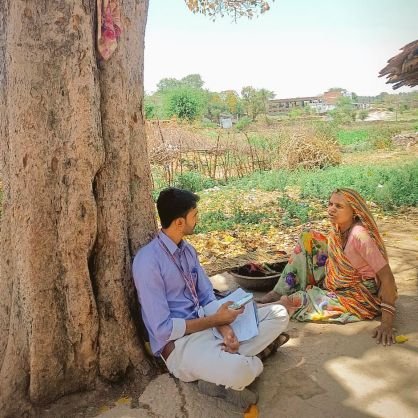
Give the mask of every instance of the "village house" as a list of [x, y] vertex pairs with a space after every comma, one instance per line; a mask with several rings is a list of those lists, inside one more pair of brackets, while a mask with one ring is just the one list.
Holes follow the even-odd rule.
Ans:
[[307, 106], [313, 109], [318, 113], [325, 113], [335, 108], [338, 101], [341, 97], [352, 97], [353, 94], [343, 89], [331, 89], [322, 95], [310, 97], [303, 97], [279, 99], [275, 99], [269, 100], [269, 115], [276, 115], [282, 112], [287, 112], [295, 108], [303, 108]]

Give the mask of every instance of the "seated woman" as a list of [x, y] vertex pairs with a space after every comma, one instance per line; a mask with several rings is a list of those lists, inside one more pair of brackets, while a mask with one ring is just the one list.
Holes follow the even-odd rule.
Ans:
[[342, 188], [332, 192], [329, 202], [328, 214], [333, 227], [328, 238], [315, 231], [307, 231], [302, 234], [275, 288], [256, 302], [263, 303], [277, 302], [287, 308], [290, 316], [300, 321], [351, 322], [367, 319], [372, 319], [381, 314], [381, 325], [375, 329], [373, 336], [377, 338], [377, 342], [390, 345], [396, 341], [392, 326], [396, 310], [394, 304], [397, 298], [397, 290], [393, 275], [389, 265], [386, 250], [374, 219], [363, 198], [355, 190]]

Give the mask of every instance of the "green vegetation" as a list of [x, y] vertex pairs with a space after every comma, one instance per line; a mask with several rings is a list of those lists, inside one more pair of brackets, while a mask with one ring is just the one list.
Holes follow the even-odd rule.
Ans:
[[213, 187], [217, 183], [211, 179], [204, 176], [197, 172], [187, 172], [183, 174], [176, 177], [174, 184], [174, 186], [183, 189], [189, 190], [193, 192], [196, 192]]
[[[403, 166], [369, 167], [352, 166], [336, 167], [323, 170], [304, 170], [296, 172], [280, 171], [257, 173], [253, 175], [230, 183], [217, 192], [228, 197], [222, 197], [226, 210], [209, 208], [201, 212], [199, 223], [196, 232], [203, 233], [214, 231], [226, 231], [255, 226], [261, 231], [266, 231], [271, 227], [277, 227], [281, 225], [287, 227], [296, 226], [318, 218], [321, 214], [312, 202], [321, 202], [321, 207], [325, 207], [330, 193], [340, 187], [347, 187], [354, 188], [368, 200], [380, 206], [383, 210], [390, 211], [400, 206], [418, 206], [418, 162]], [[282, 191], [282, 195], [278, 197], [276, 206], [270, 207], [261, 205], [258, 209], [248, 207], [240, 201], [239, 196], [250, 193], [255, 189], [269, 191]], [[299, 191], [299, 198], [291, 197], [284, 190], [290, 189]]]
[[[374, 97], [342, 97], [334, 110], [329, 113], [333, 120], [324, 120], [323, 116], [309, 114], [313, 110], [294, 108], [286, 115], [267, 117], [268, 100], [275, 95], [265, 89], [256, 89], [250, 86], [243, 88], [240, 94], [232, 90], [213, 92], [203, 89], [204, 83], [199, 74], [193, 74], [181, 79], [164, 79], [159, 82], [157, 93], [145, 98], [145, 118], [167, 118], [173, 116], [193, 122], [194, 128], [216, 145], [233, 147], [227, 158], [217, 160], [218, 167], [233, 167], [223, 181], [219, 180], [223, 170], [205, 170], [204, 162], [214, 164], [206, 155], [202, 163], [192, 166], [182, 165], [183, 169], [201, 170], [168, 175], [164, 167], [153, 167], [155, 194], [169, 182], [175, 186], [197, 192], [218, 186], [222, 189], [210, 192], [218, 195], [229, 194], [239, 196], [256, 190], [262, 193], [274, 191], [275, 209], [262, 207], [252, 210], [237, 200], [229, 202], [230, 206], [226, 212], [221, 208], [208, 208], [203, 212], [199, 232], [234, 229], [241, 225], [260, 225], [261, 229], [270, 225], [296, 226], [318, 216], [318, 207], [322, 207], [332, 191], [339, 187], [350, 187], [359, 191], [365, 198], [384, 210], [392, 210], [401, 206], [418, 206], [418, 161], [413, 154], [404, 153], [405, 160], [390, 157], [400, 154], [391, 141], [395, 135], [418, 130], [418, 93], [398, 94], [384, 94]], [[218, 127], [220, 114], [227, 114], [238, 119], [234, 129], [224, 135]], [[324, 164], [324, 157], [331, 143], [336, 145], [336, 158], [334, 164]], [[384, 121], [365, 121], [369, 113], [374, 111], [380, 112], [392, 120]], [[271, 167], [303, 167], [322, 167], [322, 168], [290, 170], [270, 170]], [[372, 103], [370, 108], [358, 110], [356, 103]], [[338, 165], [342, 161], [348, 161], [349, 165]], [[313, 164], [304, 165], [305, 160]], [[277, 217], [274, 211], [281, 213]]]
[[343, 97], [339, 98], [335, 108], [329, 112], [334, 122], [339, 125], [344, 124], [348, 124], [355, 121], [356, 117], [356, 110], [353, 101], [350, 97]]
[[[268, 101], [274, 97], [274, 93], [266, 89], [256, 89], [250, 86], [244, 87], [241, 92], [241, 97], [235, 90], [227, 90], [220, 92], [212, 92], [203, 88], [204, 82], [199, 74], [191, 74], [181, 79], [171, 78], [163, 78], [157, 85], [157, 91], [151, 95], [145, 95], [144, 106], [146, 119], [165, 119], [175, 117], [179, 119], [191, 121], [198, 121], [204, 118], [212, 122], [219, 123], [219, 117], [224, 113], [240, 119], [244, 115], [254, 122], [258, 115], [264, 115], [267, 122]], [[248, 124], [241, 122], [238, 129], [242, 129]]]
[[338, 142], [342, 145], [351, 145], [365, 142], [369, 140], [369, 133], [367, 130], [361, 129], [359, 130], [340, 130], [337, 135]]
[[283, 170], [259, 173], [232, 182], [228, 187], [247, 190], [254, 188], [267, 191], [282, 190], [288, 186], [298, 187], [301, 199], [308, 198], [328, 199], [331, 192], [339, 187], [347, 187], [354, 188], [368, 200], [380, 205], [383, 209], [390, 210], [397, 206], [418, 206], [418, 161], [401, 166], [360, 166], [356, 165], [348, 166], [332, 167], [320, 170], [301, 170], [294, 172]]
[[267, 115], [268, 109], [268, 101], [274, 98], [275, 94], [273, 92], [266, 89], [256, 89], [250, 86], [247, 86], [242, 89], [241, 94], [242, 99], [246, 114], [254, 122], [259, 114]]
[[165, 114], [169, 117], [176, 116], [178, 119], [191, 121], [195, 120], [202, 115], [206, 102], [206, 97], [202, 91], [191, 87], [179, 87], [170, 90], [165, 93], [163, 101], [163, 106], [165, 110]]
[[310, 215], [312, 211], [309, 204], [293, 199], [286, 195], [284, 195], [278, 199], [278, 203], [280, 207], [284, 210], [284, 215], [283, 215], [281, 223], [286, 226], [291, 226], [297, 223], [304, 223], [308, 222]]
[[368, 117], [369, 113], [369, 111], [365, 109], [363, 109], [358, 112], [358, 118], [363, 121]]
[[225, 214], [222, 210], [206, 211], [201, 214], [199, 222], [196, 228], [196, 233], [204, 233], [214, 231], [223, 231], [235, 229], [240, 225], [258, 225], [266, 222], [266, 227], [271, 225], [271, 218], [269, 212], [263, 212], [246, 211], [239, 208], [233, 208], [232, 214]]
[[249, 117], [245, 116], [246, 117], [243, 117], [236, 123], [235, 128], [239, 131], [243, 131], [250, 126], [250, 125], [252, 121]]
[[402, 122], [385, 122], [370, 123], [362, 123], [360, 129], [358, 123], [354, 126], [347, 126], [338, 128], [334, 126], [338, 143], [343, 146], [344, 151], [363, 151], [373, 149], [390, 149], [393, 145], [391, 139], [396, 135], [406, 131], [414, 131], [418, 130], [418, 124], [416, 121]]

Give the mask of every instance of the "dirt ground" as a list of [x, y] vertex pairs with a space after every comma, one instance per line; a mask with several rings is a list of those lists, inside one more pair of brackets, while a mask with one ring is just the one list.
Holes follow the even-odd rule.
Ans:
[[[368, 417], [391, 418], [418, 418], [418, 216], [407, 214], [378, 223], [384, 237], [399, 290], [398, 313], [395, 325], [398, 333], [406, 336], [409, 341], [390, 347], [378, 346], [369, 334], [379, 321], [368, 321], [346, 325], [299, 323], [292, 321], [289, 326], [290, 341], [265, 363], [264, 373], [253, 383], [252, 388], [258, 391], [260, 397], [258, 405], [259, 417], [271, 418], [276, 417], [297, 418], [304, 416], [323, 418], [364, 418]], [[222, 400], [209, 398], [198, 393], [194, 385], [182, 383], [165, 373], [156, 377], [140, 396], [134, 392], [115, 388], [107, 388], [94, 394], [67, 397], [41, 413], [42, 417], [59, 417], [142, 418], [157, 417], [220, 418], [243, 417], [243, 413], [236, 410]], [[216, 288], [225, 289], [237, 286], [228, 273], [214, 276], [212, 280]]]
[[397, 304], [398, 314], [395, 325], [398, 334], [407, 335], [408, 342], [390, 347], [377, 346], [369, 335], [378, 322], [370, 321], [344, 325], [290, 323], [291, 341], [266, 366], [264, 375], [257, 384], [260, 394], [260, 417], [299, 417], [308, 413], [312, 417], [386, 417], [395, 418], [418, 417], [418, 254], [417, 250], [418, 238], [418, 223], [399, 220], [379, 226], [386, 240], [391, 265], [398, 285], [399, 299]]
[[[392, 268], [398, 285], [399, 299], [397, 303], [398, 313], [395, 325], [398, 334], [408, 336], [408, 342], [390, 347], [384, 347], [376, 344], [370, 335], [379, 321], [368, 321], [344, 325], [301, 323], [291, 321], [289, 328], [291, 339], [278, 354], [267, 361], [264, 372], [254, 386], [260, 395], [259, 407], [260, 417], [278, 417], [297, 418], [307, 414], [311, 417], [349, 418], [382, 417], [395, 418], [418, 417], [418, 250], [418, 223], [415, 215], [412, 220], [406, 220], [401, 217], [378, 224], [386, 242]], [[228, 284], [229, 278], [224, 274], [224, 285]], [[218, 286], [223, 280], [219, 277]]]

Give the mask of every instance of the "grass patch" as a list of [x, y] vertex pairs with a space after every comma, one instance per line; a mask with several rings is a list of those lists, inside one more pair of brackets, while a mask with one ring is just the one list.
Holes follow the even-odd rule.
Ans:
[[278, 201], [279, 206], [283, 209], [284, 213], [281, 220], [281, 223], [286, 226], [292, 226], [296, 224], [304, 223], [308, 222], [310, 215], [311, 210], [309, 204], [304, 202], [300, 202], [285, 195], [279, 198]]
[[247, 189], [255, 188], [268, 191], [283, 191], [290, 186], [298, 186], [301, 198], [317, 198], [326, 200], [332, 191], [340, 187], [349, 187], [355, 189], [365, 198], [378, 204], [386, 210], [401, 206], [418, 206], [418, 160], [409, 164], [392, 166], [348, 166], [332, 167], [320, 170], [301, 170], [294, 172], [283, 170], [259, 173], [231, 182], [228, 187]]
[[271, 215], [267, 212], [244, 211], [240, 208], [234, 208], [233, 212], [229, 215], [220, 210], [203, 212], [200, 216], [199, 222], [195, 231], [197, 233], [205, 233], [213, 231], [223, 231], [236, 229], [238, 225], [257, 225], [266, 223], [266, 228], [270, 227], [271, 223]]
[[340, 145], [347, 146], [345, 145], [350, 145], [367, 142], [369, 139], [369, 132], [366, 130], [361, 129], [363, 130], [340, 130], [337, 134], [337, 139]]
[[397, 206], [418, 206], [418, 162], [403, 166], [346, 166], [315, 172], [317, 173], [303, 173], [300, 178], [299, 183], [301, 190], [301, 197], [315, 197], [323, 199], [327, 199], [332, 191], [339, 187], [349, 187], [355, 189], [365, 198], [378, 204], [384, 209], [391, 209]]
[[417, 121], [413, 122], [393, 122], [361, 123], [361, 127], [357, 123], [355, 127], [345, 127], [338, 130], [336, 135], [338, 143], [341, 145], [346, 152], [357, 152], [372, 149], [388, 149], [393, 146], [392, 137], [400, 133], [407, 131], [415, 131], [417, 127]]

